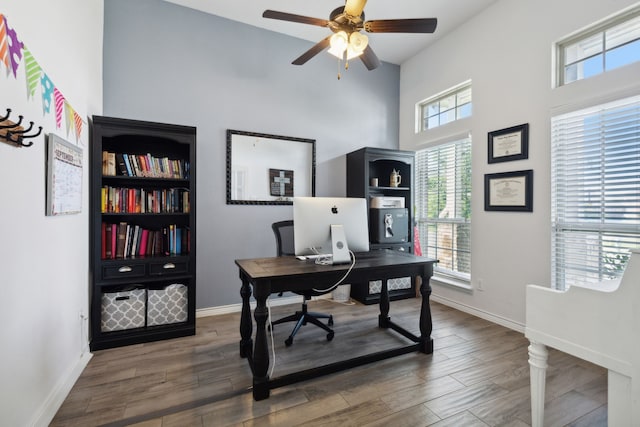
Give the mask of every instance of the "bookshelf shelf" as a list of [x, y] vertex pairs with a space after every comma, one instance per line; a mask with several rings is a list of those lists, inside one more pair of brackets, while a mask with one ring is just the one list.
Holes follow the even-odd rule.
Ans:
[[196, 255], [195, 250], [195, 151], [196, 129], [192, 127], [97, 116], [93, 116], [91, 122], [91, 172], [90, 191], [91, 221], [90, 225], [91, 307], [91, 350], [97, 350], [195, 334]]

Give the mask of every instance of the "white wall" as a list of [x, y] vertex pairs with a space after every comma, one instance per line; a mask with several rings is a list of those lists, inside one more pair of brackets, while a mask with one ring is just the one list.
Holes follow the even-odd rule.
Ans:
[[[45, 139], [40, 135], [31, 148], [16, 148], [0, 142], [0, 220], [2, 230], [0, 287], [2, 291], [0, 301], [0, 426], [47, 425], [88, 360], [87, 323], [81, 322], [80, 313], [88, 314], [88, 169], [84, 170], [83, 191], [83, 209], [81, 214], [59, 217], [45, 217]], [[52, 2], [23, 0], [0, 3], [0, 13], [6, 15], [9, 24], [72, 106], [82, 117], [102, 111], [102, 43], [103, 1], [68, 0]], [[28, 100], [23, 62], [16, 77], [7, 76], [4, 68], [0, 69], [0, 116], [10, 107], [14, 118], [19, 114], [45, 128], [43, 133], [52, 132], [75, 143], [75, 138], [67, 137], [65, 128], [56, 130], [54, 114], [44, 115], [39, 87], [35, 99]], [[88, 131], [86, 127], [81, 140], [86, 165], [88, 157]]]
[[[596, 1], [568, 0], [501, 0], [451, 34], [405, 63], [401, 67], [400, 120], [400, 148], [405, 149], [420, 149], [436, 142], [471, 133], [473, 139], [472, 218], [472, 284], [475, 288], [481, 279], [484, 290], [463, 291], [437, 284], [432, 287], [434, 297], [471, 312], [516, 328], [522, 328], [525, 317], [525, 285], [529, 283], [550, 284], [550, 118], [553, 112], [563, 111], [617, 95], [627, 96], [638, 92], [639, 63], [585, 81], [577, 82], [559, 89], [552, 89], [552, 46], [554, 42], [634, 3], [629, 0]], [[415, 134], [415, 103], [467, 80], [471, 78], [473, 86], [473, 117], [460, 123], [436, 129], [424, 134]], [[484, 174], [525, 169], [534, 169], [534, 190], [533, 213], [484, 212]], [[529, 159], [488, 165], [487, 160], [487, 132], [529, 122]]]

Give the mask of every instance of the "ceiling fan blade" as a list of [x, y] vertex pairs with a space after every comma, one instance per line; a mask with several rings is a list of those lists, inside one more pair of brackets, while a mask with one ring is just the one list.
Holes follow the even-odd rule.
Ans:
[[326, 27], [329, 23], [329, 21], [322, 19], [293, 14], [271, 10], [264, 10], [262, 17], [267, 18], [280, 20], [313, 25], [317, 26]]
[[433, 33], [437, 26], [437, 18], [424, 18], [422, 19], [406, 19], [384, 20], [372, 20], [364, 23], [364, 27], [365, 31], [373, 33]]
[[330, 43], [331, 36], [328, 36], [322, 40], [315, 45], [292, 62], [293, 65], [302, 65], [322, 51], [328, 47]]
[[360, 58], [368, 70], [376, 69], [380, 65], [380, 61], [370, 46], [367, 46], [362, 54]]

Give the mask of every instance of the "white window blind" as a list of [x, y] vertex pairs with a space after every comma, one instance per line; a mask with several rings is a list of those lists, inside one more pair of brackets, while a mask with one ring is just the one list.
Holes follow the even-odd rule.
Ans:
[[554, 117], [552, 123], [552, 281], [553, 288], [564, 289], [574, 283], [592, 283], [621, 276], [629, 256], [629, 248], [640, 248], [640, 96], [637, 96]]
[[462, 140], [418, 151], [416, 155], [416, 189], [417, 209], [416, 216], [421, 244], [425, 256], [436, 258], [440, 261], [436, 266], [436, 273], [451, 276], [456, 279], [469, 281], [470, 277], [471, 193], [471, 141], [469, 137]]

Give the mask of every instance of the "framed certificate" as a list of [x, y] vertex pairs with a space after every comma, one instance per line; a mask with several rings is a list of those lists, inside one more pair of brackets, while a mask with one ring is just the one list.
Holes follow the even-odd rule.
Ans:
[[533, 170], [524, 170], [518, 171], [490, 174], [485, 174], [485, 211], [510, 211], [533, 212]]
[[528, 123], [488, 133], [488, 163], [494, 163], [525, 159], [528, 159]]

